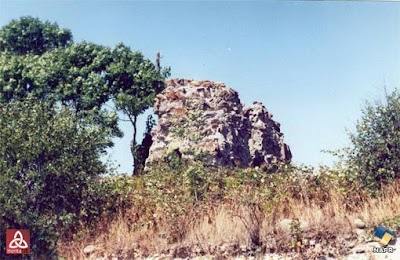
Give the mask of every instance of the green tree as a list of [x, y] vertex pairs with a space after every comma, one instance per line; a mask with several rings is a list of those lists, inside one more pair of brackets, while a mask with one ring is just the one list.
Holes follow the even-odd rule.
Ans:
[[109, 115], [102, 107], [109, 99], [110, 94], [108, 90], [108, 86], [104, 76], [106, 66], [112, 62], [110, 48], [86, 42], [76, 44], [72, 44], [72, 35], [69, 30], [59, 28], [57, 24], [48, 22], [41, 22], [38, 18], [23, 17], [18, 20], [13, 20], [0, 30], [0, 101], [22, 100], [28, 95], [32, 95], [40, 99], [52, 100], [54, 103], [59, 102], [72, 108], [80, 119], [95, 115], [97, 122], [104, 122], [106, 127], [112, 126], [114, 134], [118, 136], [123, 135], [116, 126], [118, 117]]
[[[138, 116], [153, 103], [154, 96], [164, 87], [163, 81], [169, 74], [169, 70], [157, 67], [139, 52], [134, 52], [122, 44], [113, 49], [92, 43], [72, 43], [72, 36], [68, 30], [62, 30], [55, 24], [28, 17], [24, 17], [14, 21], [0, 29], [0, 226], [4, 227], [0, 232], [0, 237], [4, 237], [4, 228], [29, 228], [32, 233], [32, 249], [35, 255], [47, 254], [47, 258], [53, 255], [60, 232], [66, 231], [84, 219], [89, 221], [101, 213], [99, 202], [107, 204], [106, 208], [115, 211], [115, 200], [111, 201], [107, 198], [118, 198], [120, 190], [98, 199], [102, 191], [115, 190], [113, 183], [101, 182], [99, 187], [97, 180], [99, 176], [106, 172], [106, 168], [99, 158], [106, 148], [112, 145], [111, 138], [122, 134], [118, 128], [118, 118], [115, 110], [105, 109], [109, 100], [115, 101], [116, 108], [126, 113], [134, 125], [134, 147], [136, 147], [136, 121]], [[5, 248], [0, 248], [2, 254]]]
[[0, 29], [0, 51], [4, 52], [8, 52], [19, 55], [31, 53], [34, 54], [42, 54], [47, 51], [60, 47], [67, 47], [72, 41], [72, 33], [67, 29], [60, 29], [56, 23], [42, 22], [39, 19], [28, 16], [24, 16], [17, 20], [13, 20], [8, 24]]
[[[113, 100], [117, 109], [127, 115], [134, 128], [131, 147], [132, 155], [135, 156], [137, 144], [136, 137], [136, 132], [137, 117], [153, 104], [155, 95], [163, 89], [165, 78], [169, 76], [169, 69], [163, 69], [144, 58], [142, 53], [133, 51], [127, 46], [120, 44], [113, 49], [88, 42], [72, 43], [72, 36], [57, 38], [56, 35], [64, 35], [66, 30], [60, 30], [56, 24], [44, 23], [37, 19], [29, 17], [24, 17], [19, 20], [14, 20], [0, 30], [4, 36], [1, 41], [4, 48], [0, 49], [0, 101], [22, 100], [30, 94], [40, 99], [51, 100], [54, 104], [61, 103], [68, 106], [74, 110], [77, 117], [81, 119], [103, 124], [104, 129], [111, 127], [110, 133], [116, 136], [122, 136], [122, 132], [118, 128], [116, 112], [105, 109], [107, 101]], [[18, 38], [19, 42], [14, 46], [13, 38]], [[51, 44], [43, 44], [51, 40]], [[69, 39], [64, 42], [60, 39]], [[40, 36], [42, 40], [37, 40]]]
[[112, 62], [109, 48], [89, 43], [81, 43], [79, 44], [73, 44], [65, 48], [53, 50], [40, 55], [29, 54], [23, 55], [11, 55], [7, 53], [0, 53], [0, 101], [7, 102], [15, 100], [22, 100], [29, 95], [33, 96], [41, 100], [48, 100], [55, 104], [60, 103], [69, 107], [74, 111], [75, 115], [82, 120], [88, 120], [94, 123], [101, 123], [105, 130], [110, 127], [112, 131], [110, 133], [116, 136], [123, 136], [117, 125], [118, 119], [116, 111], [106, 110], [104, 106], [111, 96], [105, 77], [105, 67]]
[[352, 145], [347, 151], [347, 165], [350, 170], [352, 176], [360, 182], [367, 188], [371, 190], [375, 190], [385, 184], [400, 176], [400, 93], [397, 89], [390, 94], [386, 95], [385, 102], [377, 102], [373, 103], [367, 102], [365, 107], [362, 112], [362, 119], [356, 123], [356, 132], [350, 134], [350, 138]]
[[[134, 52], [128, 47], [120, 43], [113, 51], [113, 62], [107, 68], [107, 76], [113, 96], [116, 107], [127, 116], [133, 127], [133, 132], [131, 144], [131, 152], [135, 162], [138, 147], [136, 138], [137, 132], [137, 117], [154, 104], [154, 97], [164, 89], [164, 81], [170, 74], [169, 68], [161, 69], [149, 60], [144, 58], [140, 52]], [[134, 175], [139, 167], [134, 166]]]
[[[72, 111], [66, 107], [56, 108], [41, 100], [28, 98], [24, 101], [14, 101], [2, 105], [0, 111], [0, 227], [1, 225], [0, 236], [4, 237], [5, 228], [27, 228], [31, 230], [32, 249], [35, 255], [45, 255], [49, 257], [55, 254], [55, 248], [60, 232], [68, 230], [71, 226], [77, 224], [83, 210], [82, 205], [88, 186], [92, 186], [98, 176], [106, 172], [106, 166], [101, 162], [99, 154], [107, 147], [109, 136], [100, 129], [90, 124], [81, 124], [74, 116]], [[1, 253], [5, 252], [4, 243], [0, 243]]]
[[113, 62], [110, 48], [90, 43], [85, 42], [81, 43], [75, 43], [68, 47], [47, 53], [46, 57], [47, 61], [44, 63], [55, 65], [55, 68], [48, 69], [46, 82], [53, 83], [54, 89], [62, 103], [71, 107], [78, 113], [80, 112], [102, 107], [109, 99], [110, 93], [105, 76], [106, 72], [106, 67]]

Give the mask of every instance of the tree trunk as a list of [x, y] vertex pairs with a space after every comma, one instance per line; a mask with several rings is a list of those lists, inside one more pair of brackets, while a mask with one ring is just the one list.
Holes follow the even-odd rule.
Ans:
[[137, 145], [136, 140], [137, 124], [136, 126], [137, 120], [137, 116], [135, 115], [131, 121], [131, 122], [133, 126], [133, 135], [131, 143], [131, 150], [133, 161], [133, 170], [132, 174], [134, 175], [137, 173], [136, 164], [135, 166], [137, 159], [136, 161], [137, 153]]
[[160, 61], [161, 57], [160, 52], [157, 52], [156, 57], [156, 70], [159, 74], [161, 70]]

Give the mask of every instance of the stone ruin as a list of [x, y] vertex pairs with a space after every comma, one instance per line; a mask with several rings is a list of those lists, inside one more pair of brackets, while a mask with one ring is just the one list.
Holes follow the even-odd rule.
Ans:
[[280, 124], [273, 120], [273, 115], [259, 102], [255, 102], [249, 107], [244, 106], [239, 99], [238, 92], [228, 87], [223, 83], [208, 81], [198, 81], [183, 79], [173, 79], [166, 82], [166, 89], [156, 96], [154, 111], [158, 118], [158, 124], [152, 131], [152, 142], [146, 164], [147, 170], [152, 163], [163, 160], [168, 154], [175, 152], [182, 158], [191, 160], [200, 158], [207, 165], [212, 166], [245, 167], [268, 166], [278, 162], [289, 162], [292, 156], [288, 145], [284, 143], [283, 135], [280, 131]]

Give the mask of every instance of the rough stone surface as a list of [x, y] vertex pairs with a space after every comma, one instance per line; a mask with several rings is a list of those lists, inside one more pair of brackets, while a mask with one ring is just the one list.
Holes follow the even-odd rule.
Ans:
[[354, 224], [357, 228], [361, 229], [365, 228], [365, 223], [360, 219], [356, 219], [354, 220]]
[[246, 107], [240, 102], [238, 92], [225, 86], [225, 84], [209, 81], [199, 81], [180, 79], [175, 79], [167, 82], [165, 90], [156, 97], [154, 111], [158, 118], [158, 123], [152, 132], [153, 143], [150, 148], [149, 156], [146, 161], [146, 167], [163, 159], [168, 153], [177, 152], [181, 158], [188, 159], [201, 158], [206, 165], [215, 166], [231, 166], [246, 167], [267, 166], [280, 161], [290, 161], [292, 156], [289, 147], [284, 143], [283, 135], [280, 131], [280, 124], [273, 120], [273, 115], [259, 102], [254, 102], [252, 106]]
[[89, 254], [93, 253], [96, 249], [97, 248], [93, 245], [90, 245], [86, 246], [83, 250], [83, 251], [85, 254]]
[[[397, 238], [396, 242], [387, 247], [382, 247], [378, 242], [373, 242], [357, 244], [350, 250], [343, 250], [342, 244], [327, 244], [326, 241], [317, 241], [313, 239], [304, 244], [304, 251], [296, 252], [262, 253], [264, 251], [259, 247], [252, 247], [252, 246], [234, 243], [208, 244], [201, 244], [171, 245], [163, 251], [149, 255], [148, 253], [144, 254], [140, 251], [128, 249], [124, 250], [118, 249], [118, 253], [113, 253], [110, 255], [104, 255], [104, 250], [100, 250], [101, 246], [97, 245], [96, 252], [90, 251], [94, 254], [86, 255], [86, 259], [93, 259], [97, 260], [110, 259], [165, 259], [221, 259], [291, 259], [295, 260], [300, 259], [338, 259], [357, 260], [361, 259], [370, 260], [396, 260], [400, 259], [400, 242]], [[374, 253], [373, 248], [377, 248], [391, 250], [387, 252]], [[90, 247], [95, 248], [92, 244]]]
[[[292, 226], [291, 228], [293, 220], [291, 219], [282, 219], [278, 224], [278, 225], [283, 231], [287, 232], [291, 232]], [[299, 227], [301, 231], [307, 231], [309, 228], [309, 223], [306, 221], [300, 220], [299, 223]]]
[[366, 234], [366, 231], [363, 229], [358, 229], [360, 228], [356, 229], [356, 232], [358, 236], [362, 236]]

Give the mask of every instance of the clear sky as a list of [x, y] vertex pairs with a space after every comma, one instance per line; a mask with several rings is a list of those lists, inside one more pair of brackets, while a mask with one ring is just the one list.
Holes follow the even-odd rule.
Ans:
[[[332, 149], [345, 146], [348, 142], [345, 129], [354, 129], [355, 123], [360, 116], [364, 100], [381, 98], [385, 83], [389, 90], [399, 86], [400, 78], [400, 2], [280, 1], [241, 1], [227, 2], [183, 1], [177, 2], [89, 1], [0, 1], [0, 27], [13, 19], [27, 14], [46, 20], [57, 21], [60, 26], [71, 29], [76, 42], [84, 40], [110, 46], [123, 42], [136, 50], [142, 51], [146, 57], [153, 59], [157, 50], [163, 54], [162, 64], [172, 67], [172, 76], [202, 80], [222, 81], [239, 92], [242, 102], [249, 104], [256, 100], [261, 101], [280, 123], [286, 141], [291, 147], [294, 162], [317, 166], [321, 164], [331, 165], [334, 158], [321, 152], [322, 149]], [[116, 145], [110, 152], [112, 158], [120, 167], [119, 172], [131, 172], [132, 161], [129, 148], [132, 129], [128, 124], [120, 124], [126, 136], [115, 141]], [[143, 133], [145, 115], [139, 127]]]

